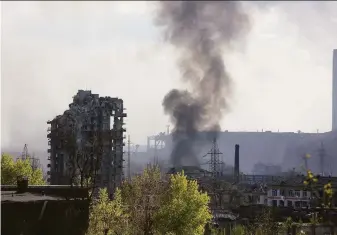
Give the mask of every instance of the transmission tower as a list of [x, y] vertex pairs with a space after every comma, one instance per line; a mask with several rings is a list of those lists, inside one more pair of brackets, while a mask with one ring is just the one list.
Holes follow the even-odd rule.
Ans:
[[32, 169], [35, 170], [39, 168], [40, 166], [40, 159], [36, 158], [34, 152], [33, 154], [30, 158]]
[[24, 161], [28, 159], [30, 162], [32, 169], [35, 170], [40, 167], [40, 162], [38, 158], [36, 158], [34, 154], [31, 156], [29, 155], [28, 150], [28, 146], [29, 145], [25, 144], [21, 155], [21, 160]]
[[221, 166], [223, 163], [220, 159], [220, 155], [222, 155], [222, 154], [219, 150], [216, 138], [213, 139], [213, 144], [211, 150], [203, 157], [208, 156], [210, 156], [210, 160], [207, 162], [209, 166], [209, 170], [212, 174], [212, 177], [215, 178], [220, 174], [221, 170]]
[[25, 144], [23, 150], [21, 157], [21, 161], [22, 159], [23, 161], [29, 158], [28, 152], [28, 148], [27, 144]]

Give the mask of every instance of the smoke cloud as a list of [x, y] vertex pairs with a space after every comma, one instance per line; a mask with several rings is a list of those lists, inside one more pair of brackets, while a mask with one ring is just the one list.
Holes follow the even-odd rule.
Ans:
[[225, 66], [222, 55], [224, 48], [230, 48], [233, 42], [243, 36], [247, 31], [249, 24], [248, 16], [244, 12], [239, 2], [197, 1], [160, 1], [158, 8], [157, 24], [164, 27], [165, 39], [179, 50], [179, 59], [178, 64], [181, 74], [182, 81], [187, 82], [189, 86], [190, 90], [172, 90], [164, 97], [163, 104], [165, 113], [169, 115], [174, 126], [172, 137], [174, 143], [171, 159], [174, 166], [187, 165], [199, 165], [196, 155], [193, 151], [193, 147], [198, 139], [197, 133], [201, 131], [210, 131], [216, 133], [220, 130], [220, 122], [224, 112], [228, 107], [228, 98], [231, 92], [231, 79]]

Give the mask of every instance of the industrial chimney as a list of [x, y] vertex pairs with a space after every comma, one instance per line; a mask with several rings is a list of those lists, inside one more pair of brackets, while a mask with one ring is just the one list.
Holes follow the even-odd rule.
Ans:
[[333, 76], [332, 81], [333, 79], [332, 86], [332, 131], [337, 131], [337, 49], [334, 49], [333, 52]]
[[240, 148], [238, 144], [236, 144], [235, 147], [235, 158], [234, 173], [234, 179], [236, 183], [238, 183], [240, 179], [239, 163], [239, 148]]

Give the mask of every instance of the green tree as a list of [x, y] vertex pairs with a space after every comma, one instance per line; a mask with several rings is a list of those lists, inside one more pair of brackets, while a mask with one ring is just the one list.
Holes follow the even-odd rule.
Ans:
[[206, 223], [209, 222], [212, 217], [208, 207], [209, 200], [210, 200], [208, 195], [199, 191], [197, 182], [192, 180], [188, 180], [184, 174], [185, 173], [172, 175], [170, 179], [170, 183], [168, 191], [165, 196], [162, 204], [156, 216], [156, 227], [160, 234], [196, 234], [194, 235], [203, 234]]
[[121, 193], [119, 189], [115, 191], [114, 200], [110, 200], [106, 189], [100, 189], [99, 196], [98, 200], [93, 203], [89, 217], [89, 225], [87, 235], [100, 235], [121, 234], [119, 235], [129, 234], [128, 227], [128, 218], [129, 218], [127, 213], [123, 207]]
[[4, 185], [12, 185], [16, 183], [15, 174], [15, 163], [10, 155], [6, 154], [2, 154], [1, 159], [1, 184]]
[[34, 170], [33, 169], [31, 165], [31, 163], [29, 159], [24, 160], [20, 160], [14, 161], [12, 157], [10, 155], [6, 154], [2, 154], [1, 159], [1, 184], [6, 185], [15, 185], [17, 181], [17, 177], [28, 177], [29, 183], [31, 185], [42, 185], [46, 183], [43, 179], [43, 174], [42, 169], [38, 168]]
[[154, 227], [156, 223], [155, 218], [156, 214], [160, 207], [162, 203], [163, 196], [167, 190], [167, 186], [162, 179], [160, 171], [158, 167], [154, 166], [148, 166], [141, 175], [136, 176], [131, 179], [131, 182], [124, 182], [122, 186], [122, 192], [123, 200], [127, 207], [130, 215], [130, 225], [132, 234], [155, 234], [155, 227]]
[[168, 179], [162, 177], [158, 167], [150, 166], [144, 170], [143, 174], [132, 178], [130, 182], [124, 182], [120, 190], [117, 190], [112, 201], [109, 201], [106, 191], [101, 192], [99, 201], [94, 203], [91, 210], [88, 234], [146, 234], [150, 235], [157, 234], [203, 234], [205, 225], [211, 218], [211, 214], [208, 208], [209, 198], [206, 193], [199, 192], [197, 182], [188, 180], [184, 174], [173, 175]]
[[247, 232], [247, 228], [246, 227], [241, 225], [238, 225], [234, 227], [231, 232], [232, 235], [243, 235], [250, 234]]
[[258, 216], [256, 222], [256, 229], [254, 234], [259, 235], [272, 235], [277, 234], [280, 229], [280, 228], [275, 220], [274, 222], [272, 210], [270, 208], [266, 208], [262, 211], [261, 215]]
[[320, 203], [322, 208], [331, 208], [332, 206], [332, 201], [334, 192], [333, 192], [331, 183], [330, 181], [326, 184], [323, 187], [323, 197], [320, 197], [318, 191], [321, 187], [321, 183], [320, 185], [319, 182], [318, 177], [313, 175], [313, 174], [309, 169], [303, 183], [310, 191], [313, 195], [314, 198]]

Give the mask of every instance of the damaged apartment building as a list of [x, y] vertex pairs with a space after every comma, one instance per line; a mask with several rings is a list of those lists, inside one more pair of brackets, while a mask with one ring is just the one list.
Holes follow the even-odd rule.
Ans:
[[68, 109], [61, 115], [56, 116], [53, 120], [46, 122], [51, 125], [48, 129], [48, 143], [49, 147], [48, 152], [49, 181], [53, 185], [67, 185], [72, 184], [76, 181], [83, 185], [84, 179], [89, 179], [99, 187], [107, 187], [110, 191], [119, 186], [122, 180], [123, 172], [123, 155], [124, 137], [123, 118], [126, 117], [123, 106], [123, 100], [118, 98], [102, 97], [87, 90], [79, 90], [77, 94], [73, 97], [73, 103], [70, 104]]

